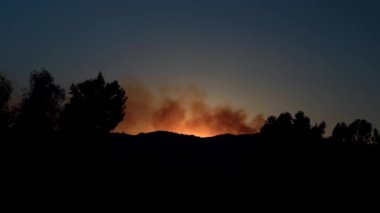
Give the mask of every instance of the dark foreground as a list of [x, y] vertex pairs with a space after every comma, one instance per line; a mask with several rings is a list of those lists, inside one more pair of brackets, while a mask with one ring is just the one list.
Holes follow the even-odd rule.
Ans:
[[86, 175], [99, 172], [98, 177], [102, 175], [136, 179], [183, 178], [193, 177], [198, 178], [247, 178], [264, 176], [269, 173], [284, 176], [297, 172], [307, 175], [318, 175], [362, 172], [363, 173], [377, 171], [380, 167], [379, 163], [380, 153], [379, 146], [375, 145], [357, 146], [351, 145], [313, 144], [292, 144], [291, 142], [271, 143], [262, 142], [259, 135], [245, 135], [239, 136], [225, 135], [209, 138], [200, 138], [161, 132], [133, 136], [120, 134], [89, 136], [69, 136], [56, 134], [43, 137], [17, 134], [7, 138], [1, 142], [1, 148], [7, 170], [21, 177], [29, 176], [32, 178], [40, 174], [76, 176]]
[[[330, 192], [334, 190], [340, 194], [351, 193], [356, 188], [370, 193], [378, 191], [372, 184], [378, 182], [378, 178], [380, 151], [378, 145], [362, 146], [334, 145], [326, 143], [315, 144], [269, 143], [263, 142], [259, 135], [244, 135], [240, 136], [226, 135], [203, 139], [195, 137], [162, 132], [133, 136], [120, 134], [89, 136], [70, 136], [57, 134], [40, 136], [16, 134], [10, 135], [1, 141], [2, 169], [2, 183], [8, 197], [24, 195], [28, 199], [42, 193], [54, 201], [56, 194], [79, 198], [83, 196], [116, 196], [115, 191], [122, 194], [131, 193], [136, 197], [152, 195], [154, 200], [172, 198], [181, 199], [182, 195], [191, 196], [194, 192], [197, 197], [224, 196], [232, 197], [261, 192], [259, 196], [272, 196], [282, 192], [281, 196], [288, 196], [295, 193], [301, 198], [306, 194], [316, 194], [316, 190], [324, 196], [336, 197]], [[226, 192], [231, 189], [238, 190], [233, 193]], [[208, 189], [212, 194], [204, 194]]]

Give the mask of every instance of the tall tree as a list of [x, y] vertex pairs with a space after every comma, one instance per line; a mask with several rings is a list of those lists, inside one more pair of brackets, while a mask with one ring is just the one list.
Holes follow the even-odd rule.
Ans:
[[120, 87], [117, 81], [106, 83], [102, 74], [100, 72], [97, 77], [97, 78], [84, 81], [84, 82], [77, 84], [71, 86], [70, 91], [71, 97], [69, 102], [65, 107], [62, 117], [62, 126], [65, 131], [78, 132], [109, 132], [115, 128], [124, 117], [125, 103], [127, 99], [125, 91]]
[[266, 140], [272, 142], [277, 142], [286, 140], [288, 142], [298, 143], [311, 142], [317, 142], [321, 140], [323, 135], [325, 131], [326, 124], [323, 122], [319, 124], [311, 125], [310, 120], [301, 110], [295, 114], [294, 118], [290, 113], [281, 113], [278, 117], [272, 116], [268, 118], [261, 130], [261, 133]]
[[377, 129], [372, 129], [372, 124], [367, 121], [363, 119], [357, 119], [347, 126], [345, 123], [338, 123], [333, 130], [331, 138], [332, 142], [339, 144], [372, 144], [377, 143], [376, 140], [378, 133]]
[[8, 80], [0, 73], [0, 132], [6, 130], [9, 126], [10, 113], [9, 112], [9, 102], [11, 95], [13, 89], [12, 88], [11, 82]]
[[374, 138], [373, 140], [375, 144], [379, 144], [380, 146], [380, 135], [377, 128], [375, 128], [373, 132]]
[[31, 72], [29, 84], [29, 90], [24, 95], [18, 110], [15, 126], [19, 130], [38, 133], [43, 132], [52, 131], [56, 130], [58, 117], [62, 107], [63, 102], [65, 97], [65, 93], [63, 89], [58, 85], [54, 83], [54, 79], [49, 72], [45, 70]]
[[348, 126], [351, 135], [352, 143], [359, 144], [371, 143], [372, 135], [372, 124], [363, 119], [357, 119], [352, 123]]
[[337, 123], [333, 130], [332, 134], [331, 139], [334, 143], [341, 144], [349, 143], [351, 141], [349, 137], [350, 137], [348, 131], [348, 127], [346, 123], [342, 122], [341, 123]]

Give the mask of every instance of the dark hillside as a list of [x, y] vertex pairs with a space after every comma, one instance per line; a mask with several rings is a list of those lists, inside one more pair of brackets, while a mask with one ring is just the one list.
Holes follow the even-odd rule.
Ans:
[[166, 132], [155, 132], [135, 136], [122, 134], [69, 136], [56, 133], [43, 136], [31, 135], [9, 134], [1, 144], [1, 148], [7, 170], [19, 173], [20, 176], [54, 172], [69, 174], [85, 174], [90, 172], [105, 170], [129, 177], [169, 177], [174, 175], [186, 177], [195, 176], [239, 177], [243, 178], [254, 177], [263, 172], [269, 172], [283, 174], [290, 172], [310, 172], [318, 174], [329, 174], [343, 172], [353, 172], [361, 170], [377, 171], [380, 154], [378, 145], [348, 145], [326, 144], [290, 145], [263, 142], [259, 135], [224, 135], [208, 138], [202, 138]]

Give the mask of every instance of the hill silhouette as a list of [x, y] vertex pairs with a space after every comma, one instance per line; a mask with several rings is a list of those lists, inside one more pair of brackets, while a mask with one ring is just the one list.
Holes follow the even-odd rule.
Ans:
[[0, 144], [5, 166], [3, 170], [8, 180], [38, 183], [57, 180], [71, 183], [80, 180], [85, 182], [104, 181], [122, 183], [129, 181], [145, 182], [163, 180], [232, 180], [243, 183], [248, 183], [257, 178], [282, 182], [288, 178], [296, 180], [300, 177], [318, 177], [323, 178], [327, 176], [344, 179], [359, 174], [363, 177], [374, 177], [380, 162], [379, 133], [369, 122], [363, 119], [356, 120], [350, 124], [338, 123], [335, 128], [331, 137], [324, 137], [325, 123], [312, 124], [310, 119], [301, 111], [293, 115], [287, 112], [267, 118], [259, 133], [251, 134], [224, 134], [205, 138], [162, 131], [132, 135], [116, 133], [111, 133], [124, 116], [127, 93], [119, 86], [117, 81], [107, 84], [101, 74], [96, 78], [72, 86], [70, 99], [64, 100], [65, 93], [48, 72], [44, 70], [40, 72], [33, 72], [31, 76], [30, 87], [19, 104], [12, 109], [8, 106], [9, 98], [12, 91], [10, 82], [1, 76], [1, 118]]
[[77, 173], [82, 174], [111, 169], [119, 175], [128, 177], [129, 175], [142, 177], [156, 176], [169, 177], [173, 175], [184, 177], [200, 176], [252, 178], [264, 170], [279, 171], [299, 171], [323, 174], [340, 171], [345, 172], [368, 168], [374, 169], [378, 167], [380, 152], [378, 145], [369, 146], [357, 145], [341, 145], [324, 143], [318, 144], [280, 146], [266, 143], [260, 134], [248, 135], [232, 135], [228, 134], [207, 138], [203, 138], [167, 132], [154, 132], [145, 134], [133, 135], [121, 134], [77, 135], [64, 135], [60, 133], [54, 133], [41, 136], [27, 136], [16, 134], [3, 135], [1, 146], [4, 151], [3, 155], [8, 161], [8, 169], [20, 172], [57, 172], [67, 174]]

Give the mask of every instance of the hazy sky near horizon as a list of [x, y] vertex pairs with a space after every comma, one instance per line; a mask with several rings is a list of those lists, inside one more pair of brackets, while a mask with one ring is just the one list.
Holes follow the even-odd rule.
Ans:
[[364, 118], [380, 128], [380, 0], [374, 0], [133, 0], [0, 0], [0, 71], [13, 81], [18, 88], [24, 87], [31, 71], [43, 67], [49, 70], [60, 84], [67, 88], [70, 83], [96, 76], [96, 72], [103, 71], [106, 79], [124, 81], [131, 78], [137, 78], [149, 84], [192, 84], [207, 91], [210, 102], [216, 104], [228, 102], [246, 109], [252, 117], [259, 112], [267, 116], [286, 111], [295, 112], [302, 109], [315, 123], [325, 119], [330, 129], [339, 121], [350, 122], [357, 118]]

